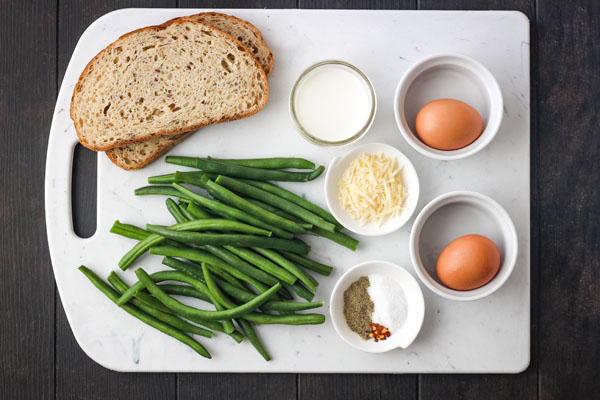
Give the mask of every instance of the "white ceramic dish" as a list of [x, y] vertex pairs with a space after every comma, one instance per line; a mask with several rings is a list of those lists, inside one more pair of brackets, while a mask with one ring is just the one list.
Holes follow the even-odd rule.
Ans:
[[[431, 201], [419, 214], [415, 220], [410, 237], [410, 249], [411, 257], [416, 273], [424, 284], [435, 293], [445, 298], [460, 301], [467, 301], [481, 299], [495, 292], [506, 282], [513, 270], [517, 259], [518, 249], [517, 234], [513, 223], [509, 215], [498, 203], [487, 196], [475, 192], [457, 191], [444, 194]], [[495, 242], [500, 249], [501, 259], [500, 269], [494, 278], [484, 286], [473, 290], [459, 291], [448, 288], [439, 281], [436, 274], [436, 261], [445, 246], [455, 239], [468, 234], [480, 234], [486, 236]]]
[[[332, 159], [327, 169], [324, 188], [326, 201], [330, 211], [339, 222], [347, 229], [358, 234], [368, 236], [378, 236], [388, 234], [397, 230], [409, 220], [416, 208], [419, 196], [419, 181], [415, 168], [409, 159], [397, 149], [389, 145], [380, 143], [369, 143], [355, 148], [343, 156]], [[361, 226], [359, 222], [350, 215], [341, 205], [338, 198], [338, 183], [342, 177], [344, 172], [354, 159], [364, 153], [376, 154], [381, 152], [387, 157], [397, 158], [398, 166], [402, 167], [403, 182], [407, 191], [407, 197], [405, 203], [405, 210], [398, 216], [387, 220], [380, 226], [374, 223], [369, 223]]]
[[[314, 64], [309, 67], [299, 76], [291, 90], [289, 101], [290, 114], [296, 128], [302, 137], [312, 143], [321, 146], [343, 146], [357, 141], [366, 135], [374, 121], [377, 109], [377, 97], [373, 85], [367, 75], [353, 65], [344, 61], [334, 60], [326, 60]], [[354, 134], [345, 139], [337, 141], [328, 141], [314, 135], [300, 123], [296, 110], [296, 92], [307, 79], [314, 73], [324, 68], [330, 68], [336, 67], [350, 72], [360, 80], [367, 94], [369, 101], [369, 112], [366, 124]]]
[[[404, 139], [416, 150], [422, 154], [435, 159], [446, 160], [453, 160], [468, 157], [480, 151], [490, 143], [500, 128], [504, 110], [502, 92], [495, 78], [487, 68], [472, 58], [457, 54], [437, 54], [422, 59], [414, 64], [408, 69], [399, 82], [395, 93], [394, 106], [394, 112], [397, 125]], [[460, 100], [470, 105], [478, 111], [482, 117], [484, 124], [484, 129], [479, 138], [469, 145], [460, 149], [450, 151], [438, 150], [428, 146], [421, 141], [416, 134], [415, 122], [418, 111], [426, 104], [434, 100], [448, 98]]]
[[[331, 320], [336, 331], [342, 339], [356, 349], [373, 353], [383, 353], [398, 348], [407, 348], [415, 340], [422, 326], [425, 310], [423, 294], [417, 282], [410, 273], [400, 266], [384, 261], [367, 261], [352, 267], [342, 275], [333, 288], [330, 301], [330, 312]], [[407, 314], [405, 322], [400, 331], [394, 333], [384, 341], [364, 340], [356, 333], [351, 330], [346, 323], [343, 312], [344, 304], [344, 293], [350, 285], [361, 277], [377, 273], [394, 280], [403, 289], [407, 303]]]

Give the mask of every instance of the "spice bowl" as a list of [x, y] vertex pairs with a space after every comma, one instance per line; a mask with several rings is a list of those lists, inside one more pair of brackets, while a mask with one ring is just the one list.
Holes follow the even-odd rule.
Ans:
[[[425, 309], [423, 295], [419, 285], [413, 276], [405, 269], [395, 264], [385, 261], [367, 261], [352, 267], [343, 274], [336, 283], [333, 289], [330, 300], [330, 314], [333, 325], [337, 333], [346, 343], [359, 350], [374, 353], [383, 353], [398, 348], [407, 348], [416, 338], [421, 328], [423, 322]], [[379, 274], [394, 281], [403, 291], [406, 304], [406, 319], [398, 332], [392, 332], [388, 339], [377, 342], [371, 339], [366, 341], [348, 327], [344, 314], [344, 293], [353, 283], [362, 277], [366, 277], [373, 274]]]
[[[484, 66], [473, 58], [458, 54], [437, 54], [426, 57], [412, 65], [399, 81], [394, 98], [394, 111], [396, 122], [401, 134], [410, 146], [427, 157], [443, 160], [455, 160], [471, 156], [486, 147], [493, 139], [500, 128], [503, 115], [503, 97], [500, 87], [492, 73]], [[440, 150], [430, 147], [420, 140], [416, 133], [415, 124], [416, 117], [420, 109], [429, 102], [439, 99], [454, 99], [462, 101], [476, 109], [483, 119], [483, 130], [480, 136], [473, 142], [465, 147], [454, 150]]]
[[[476, 192], [464, 191], [456, 191], [441, 195], [425, 206], [416, 218], [411, 231], [409, 247], [411, 258], [416, 274], [431, 291], [444, 298], [459, 301], [468, 301], [480, 299], [490, 295], [500, 288], [508, 279], [514, 269], [517, 258], [518, 248], [517, 233], [511, 218], [501, 205], [489, 197]], [[498, 246], [500, 253], [500, 268], [494, 277], [486, 284], [476, 289], [460, 291], [449, 288], [441, 283], [437, 276], [436, 269], [437, 259], [444, 248], [452, 241], [467, 234], [478, 234], [486, 236]]]
[[[379, 236], [391, 233], [399, 229], [410, 219], [416, 208], [419, 196], [419, 181], [417, 173], [411, 161], [399, 150], [389, 145], [381, 143], [370, 143], [358, 146], [343, 156], [338, 156], [332, 159], [327, 168], [324, 191], [327, 205], [330, 211], [339, 222], [347, 229], [357, 234], [368, 236]], [[344, 208], [339, 199], [339, 192], [338, 185], [345, 171], [357, 157], [364, 153], [373, 154], [382, 154], [386, 157], [396, 159], [398, 166], [402, 168], [402, 175], [403, 183], [406, 189], [407, 197], [404, 204], [404, 209], [398, 216], [387, 219], [381, 226], [375, 223], [368, 223], [363, 225], [348, 212]]]

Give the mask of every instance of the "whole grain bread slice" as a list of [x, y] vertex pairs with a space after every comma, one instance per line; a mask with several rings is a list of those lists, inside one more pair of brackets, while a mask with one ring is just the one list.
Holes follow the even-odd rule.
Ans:
[[188, 19], [181, 19], [162, 26], [147, 27], [126, 34], [98, 54], [86, 67], [75, 88], [71, 104], [71, 114], [80, 142], [85, 146], [94, 150], [104, 150], [164, 135], [173, 135], [197, 129], [210, 124], [238, 119], [252, 115], [264, 107], [268, 97], [268, 85], [263, 68], [241, 42], [219, 29]]
[[[252, 24], [236, 17], [220, 13], [203, 13], [182, 17], [168, 21], [162, 25], [167, 25], [180, 19], [187, 19], [215, 27], [229, 34], [244, 44], [261, 64], [266, 74], [269, 75], [273, 68], [274, 58], [272, 52], [264, 41], [261, 32]], [[176, 135], [162, 136], [110, 149], [105, 152], [110, 160], [116, 165], [127, 170], [139, 169], [144, 167], [167, 152], [174, 146], [181, 142], [194, 132], [190, 132]]]

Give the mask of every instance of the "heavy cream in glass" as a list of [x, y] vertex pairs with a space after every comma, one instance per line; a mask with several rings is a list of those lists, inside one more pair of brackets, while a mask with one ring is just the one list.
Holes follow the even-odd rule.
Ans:
[[357, 73], [346, 67], [335, 65], [326, 65], [310, 72], [298, 85], [293, 101], [298, 122], [309, 135], [326, 142], [337, 142], [345, 140], [355, 135], [367, 125], [371, 110], [371, 101], [368, 87]]

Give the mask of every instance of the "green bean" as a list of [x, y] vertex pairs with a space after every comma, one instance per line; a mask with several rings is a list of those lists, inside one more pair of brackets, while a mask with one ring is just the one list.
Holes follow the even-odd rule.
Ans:
[[[151, 277], [156, 283], [171, 280], [190, 284], [198, 291], [204, 293], [208, 300], [206, 301], [211, 302], [208, 290], [204, 284], [199, 280], [189, 276], [184, 273], [173, 271], [160, 271], [151, 275]], [[115, 302], [120, 306], [125, 307], [127, 302], [144, 290], [144, 286], [141, 281], [138, 281], [122, 294]], [[190, 316], [186, 318], [193, 322], [195, 322], [212, 330], [220, 332], [225, 332], [221, 323], [214, 321], [208, 321]], [[239, 333], [237, 336], [235, 333], [230, 334], [239, 344]], [[200, 273], [202, 277], [202, 273], [200, 269]]]
[[319, 216], [292, 202], [254, 186], [233, 178], [221, 175], [216, 179], [216, 183], [236, 192], [252, 198], [256, 199], [283, 210], [317, 227], [331, 232], [335, 232], [335, 225], [327, 221]]
[[211, 180], [207, 180], [206, 185], [206, 189], [212, 196], [221, 201], [248, 213], [272, 225], [294, 233], [305, 233], [306, 231], [296, 223], [281, 217], [249, 202], [226, 188], [216, 183]]
[[[321, 307], [325, 304], [322, 302], [298, 302], [282, 301], [270, 300], [261, 306], [261, 310], [266, 311], [289, 312], [293, 312], [306, 310]], [[244, 290], [239, 289], [216, 277], [213, 277], [215, 281], [218, 285], [227, 295], [240, 302], [247, 302], [257, 296], [254, 294]]]
[[[306, 222], [284, 211], [261, 201], [257, 200], [253, 198], [246, 198], [246, 200], [268, 211], [295, 222], [303, 228], [309, 230], [313, 228], [313, 225]], [[305, 233], [309, 234], [312, 232], [308, 231]]]
[[[151, 233], [143, 229], [133, 225], [127, 224], [122, 224], [117, 219], [111, 228], [110, 232], [129, 238], [138, 240], [142, 240], [146, 238], [151, 235]], [[170, 245], [175, 246], [179, 246], [181, 245], [177, 242], [169, 240], [165, 240], [164, 243]]]
[[318, 177], [325, 169], [321, 166], [311, 172], [293, 172], [250, 167], [221, 163], [209, 160], [189, 157], [167, 156], [166, 161], [168, 163], [196, 168], [208, 172], [237, 177], [258, 180], [290, 181], [295, 182], [303, 182], [310, 181]]
[[321, 314], [300, 314], [276, 315], [253, 312], [242, 317], [248, 321], [260, 324], [274, 324], [295, 325], [322, 324], [325, 320], [325, 316]]
[[235, 268], [265, 284], [272, 285], [276, 283], [277, 279], [263, 271], [254, 267], [223, 247], [207, 245], [202, 248], [220, 258], [227, 263]]
[[[241, 316], [242, 318], [252, 322], [268, 324], [288, 324], [292, 325], [309, 324], [321, 323], [324, 322], [324, 316], [317, 314], [298, 314], [274, 316], [274, 315], [253, 312]], [[224, 306], [230, 309], [237, 306], [222, 293], [219, 287], [212, 278], [208, 272], [206, 263], [203, 263], [202, 266], [207, 287], [213, 298]], [[253, 299], [249, 301], [255, 301]]]
[[257, 168], [272, 169], [307, 169], [311, 170], [315, 169], [315, 164], [308, 160], [300, 158], [268, 158], [246, 159], [219, 159], [208, 156], [205, 160], [208, 160], [221, 163], [235, 165]]
[[289, 285], [285, 284], [287, 288], [292, 290], [294, 292], [300, 297], [308, 301], [309, 302], [311, 302], [314, 297], [314, 293], [311, 292], [307, 289], [301, 284], [297, 282], [293, 285]]
[[164, 226], [147, 224], [147, 230], [162, 237], [183, 243], [192, 243], [198, 245], [230, 245], [238, 247], [257, 247], [284, 250], [305, 255], [309, 253], [310, 247], [305, 243], [297, 239], [291, 240], [269, 237], [264, 237], [252, 235], [234, 234], [220, 234], [204, 233], [184, 231], [176, 231]]
[[353, 251], [355, 251], [358, 245], [359, 241], [349, 236], [342, 232], [337, 231], [331, 232], [321, 229], [316, 226], [312, 228], [313, 232], [318, 235], [333, 241]]
[[[195, 279], [184, 273], [176, 271], [161, 271], [151, 275], [152, 279], [157, 282], [161, 282], [167, 280], [175, 280], [187, 282], [185, 278]], [[123, 306], [144, 289], [144, 285], [139, 281], [134, 284], [120, 296], [116, 302], [118, 306]], [[201, 287], [197, 290], [208, 292]]]
[[[121, 308], [130, 314], [143, 322], [185, 344], [190, 347], [199, 354], [207, 358], [211, 358], [210, 353], [198, 342], [183, 332], [155, 318], [132, 305], [126, 304]], [[118, 301], [119, 296], [117, 292], [105, 282], [98, 277], [93, 271], [82, 265], [78, 269], [91, 281], [93, 285], [106, 295], [111, 300], [114, 302]]]
[[298, 195], [269, 182], [263, 182], [259, 180], [248, 180], [244, 179], [243, 182], [244, 182], [292, 202], [319, 216], [325, 220], [336, 225], [336, 229], [341, 231], [343, 227], [335, 218], [331, 213]]
[[210, 303], [210, 297], [204, 293], [190, 286], [185, 285], [167, 284], [163, 284], [158, 286], [168, 294], [174, 295], [178, 295], [186, 297], [190, 297], [202, 300]]
[[191, 198], [186, 194], [174, 189], [172, 186], [166, 185], [154, 185], [150, 186], [146, 186], [135, 189], [135, 196], [144, 195], [163, 195], [177, 197], [191, 200]]
[[[276, 283], [277, 279], [263, 271], [254, 267], [226, 249], [220, 246], [205, 245], [207, 246], [202, 246], [203, 249], [220, 258], [228, 264], [252, 277], [265, 284], [272, 285]], [[191, 205], [195, 203], [190, 203]]]
[[[257, 296], [246, 289], [241, 289], [234, 286], [223, 280], [218, 277], [213, 277], [215, 281], [218, 285], [227, 295], [240, 302], [243, 303], [247, 302]], [[263, 305], [261, 308], [265, 306]]]
[[[147, 313], [167, 324], [182, 331], [196, 334], [210, 338], [213, 336], [213, 332], [189, 323], [175, 316], [160, 310], [143, 302], [138, 298], [133, 298], [131, 301], [132, 304]], [[108, 280], [118, 292], [123, 293], [130, 288], [112, 271], [108, 278]], [[140, 292], [137, 295], [144, 294]]]
[[294, 253], [283, 251], [282, 253], [288, 258], [306, 268], [313, 271], [326, 276], [329, 276], [333, 270], [333, 267], [319, 263], [313, 260], [303, 256]]
[[180, 183], [182, 182], [193, 184], [195, 183], [191, 181], [187, 182], [185, 178], [192, 177], [200, 177], [208, 173], [201, 171], [188, 171], [184, 172], [180, 171], [176, 171], [175, 173], [165, 174], [166, 175], [153, 176], [148, 178], [148, 184], [163, 184]]
[[207, 178], [204, 172], [200, 172], [199, 176], [197, 171], [192, 175], [188, 173], [177, 171], [175, 174], [174, 183], [185, 183], [199, 187], [205, 189], [205, 183]]
[[149, 248], [162, 242], [166, 239], [164, 236], [155, 234], [153, 233], [144, 239], [140, 241], [134, 246], [119, 260], [118, 264], [121, 269], [125, 270], [138, 258], [146, 252]]
[[191, 215], [192, 215], [197, 219], [209, 219], [214, 217], [200, 207], [194, 202], [190, 202], [187, 207], [187, 208]]
[[250, 284], [262, 292], [266, 291], [267, 287], [253, 278], [223, 262], [220, 258], [214, 256], [206, 251], [198, 249], [186, 248], [179, 248], [171, 246], [159, 246], [151, 249], [151, 254], [173, 257], [180, 257], [199, 262], [207, 262], [212, 266], [225, 271], [233, 276]]
[[127, 237], [133, 239], [140, 240], [144, 239], [151, 234], [145, 230], [129, 224], [124, 224], [117, 220], [116, 220], [110, 230], [111, 233], [119, 234], [119, 235]]
[[[202, 263], [202, 269], [207, 288], [210, 294], [221, 306], [231, 309], [237, 307], [235, 303], [226, 297], [220, 290], [214, 280], [209, 270], [207, 263]], [[248, 301], [255, 300], [252, 299]]]
[[[198, 280], [203, 281], [203, 275], [200, 266], [189, 262], [185, 262], [171, 257], [165, 257], [162, 262], [162, 264], [174, 269], [190, 277]], [[159, 246], [158, 248], [163, 248]]]
[[196, 218], [193, 214], [189, 212], [188, 208], [188, 204], [185, 203], [180, 201], [178, 205], [178, 207], [180, 210], [183, 216], [185, 216], [186, 220], [189, 221], [196, 219]]
[[228, 310], [220, 311], [207, 311], [188, 306], [169, 296], [157, 286], [146, 272], [141, 268], [137, 268], [136, 274], [147, 290], [165, 305], [184, 317], [189, 316], [194, 316], [204, 320], [225, 320], [232, 319], [243, 316], [255, 310], [267, 301], [279, 290], [281, 284], [277, 283], [264, 293], [260, 294], [254, 299], [244, 304]]
[[292, 312], [300, 311], [322, 307], [325, 303], [323, 301], [317, 302], [297, 302], [275, 301], [270, 301], [261, 306], [262, 311], [274, 311], [281, 312], [279, 311]]
[[[183, 273], [192, 278], [204, 282], [204, 278], [202, 272], [201, 267], [191, 262], [186, 262], [167, 256], [162, 261], [163, 264]], [[245, 287], [235, 278], [226, 272], [217, 268], [213, 270], [213, 273], [217, 274], [229, 285], [237, 289], [237, 290], [246, 291]], [[205, 296], [203, 297], [193, 296], [209, 302], [211, 301], [206, 292], [200, 292], [200, 296]], [[260, 289], [266, 290], [266, 287]]]
[[170, 173], [172, 174], [169, 174], [154, 176], [149, 177], [147, 181], [149, 185], [150, 184], [169, 184], [175, 182], [175, 173]]
[[[166, 256], [161, 263], [186, 274], [196, 279], [203, 280], [200, 266], [192, 262], [186, 262], [172, 257]], [[218, 269], [213, 272], [230, 284], [240, 289], [245, 289], [245, 287], [234, 277], [225, 271]]]
[[288, 284], [292, 284], [296, 281], [296, 277], [284, 269], [278, 266], [267, 259], [247, 249], [230, 246], [224, 246], [227, 250], [256, 266], [262, 270]]
[[[250, 293], [240, 291], [217, 278], [213, 278], [210, 274], [207, 275], [205, 271], [208, 266], [205, 262], [202, 266], [204, 274], [206, 285], [213, 298], [227, 308], [235, 307], [236, 305], [224, 295], [221, 289], [225, 290], [228, 294], [240, 301], [246, 302], [252, 300], [255, 296]], [[308, 303], [302, 302], [301, 303], [295, 302], [269, 301], [260, 307], [265, 311], [291, 312], [311, 309], [323, 306], [323, 302]], [[255, 317], [254, 313], [241, 317], [249, 320], [258, 319], [262, 319], [261, 315]]]
[[186, 222], [187, 218], [182, 213], [176, 202], [169, 197], [169, 198], [166, 199], [166, 205], [169, 212], [174, 218], [175, 219], [177, 223]]
[[[258, 248], [254, 248], [254, 251], [268, 258], [274, 262], [278, 264], [298, 279], [312, 291], [315, 292], [319, 282], [310, 275], [299, 268], [293, 263], [280, 254], [272, 250]], [[292, 284], [295, 282], [286, 282]]]
[[264, 348], [259, 339], [254, 329], [250, 323], [245, 320], [240, 318], [236, 320], [240, 326], [242, 330], [253, 346], [258, 352], [266, 361], [270, 361], [271, 357]]
[[[229, 310], [238, 306], [227, 298], [220, 290], [210, 273], [206, 263], [202, 263], [202, 269], [208, 289], [214, 299]], [[242, 327], [242, 330], [251, 343], [267, 361], [271, 359], [261, 344], [249, 323], [242, 319], [237, 319], [238, 324]]]
[[[225, 332], [225, 333], [230, 334], [234, 332], [235, 328], [232, 321], [230, 319], [226, 319], [221, 321], [221, 323]], [[209, 290], [209, 296], [211, 297], [211, 301], [214, 305], [217, 311], [225, 311], [226, 309], [224, 306], [219, 303], [217, 299], [213, 296], [211, 292]]]
[[214, 231], [225, 231], [229, 232], [231, 231], [269, 237], [271, 236], [271, 232], [266, 230], [249, 225], [241, 222], [222, 219], [216, 219], [212, 218], [210, 219], [195, 219], [175, 224], [169, 227], [169, 229], [177, 231], [194, 231], [194, 232], [207, 230]]
[[282, 297], [285, 300], [293, 300], [294, 298], [290, 291], [284, 286], [282, 286], [282, 287], [278, 293], [278, 295]]
[[[173, 314], [173, 311], [168, 308], [147, 293], [142, 291], [135, 292], [135, 297], [141, 302], [149, 306], [159, 310], [163, 312]], [[113, 270], [108, 277], [108, 281], [119, 291], [120, 291], [118, 287], [111, 281], [111, 277], [115, 276], [120, 282], [120, 279]], [[132, 296], [129, 300], [133, 300]], [[126, 292], [128, 289], [125, 289]]]
[[230, 218], [248, 223], [254, 226], [262, 228], [273, 232], [273, 234], [282, 238], [291, 239], [295, 236], [291, 233], [277, 227], [275, 227], [245, 212], [212, 199], [199, 195], [176, 183], [173, 183], [173, 188], [190, 198], [195, 202], [208, 209], [225, 218]]

